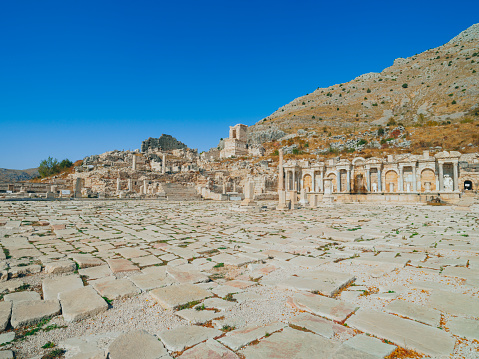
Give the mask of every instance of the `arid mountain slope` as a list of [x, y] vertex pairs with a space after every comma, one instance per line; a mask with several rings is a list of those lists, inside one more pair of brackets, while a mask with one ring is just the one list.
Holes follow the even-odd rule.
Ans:
[[[343, 129], [345, 133], [353, 131], [372, 130], [380, 126], [401, 124], [407, 127], [451, 123], [455, 123], [467, 118], [471, 120], [479, 119], [479, 24], [475, 24], [444, 45], [411, 57], [396, 59], [393, 65], [385, 69], [380, 73], [370, 73], [360, 76], [349, 82], [324, 88], [319, 88], [307, 95], [297, 98], [250, 128], [252, 138], [266, 138], [260, 133], [280, 133], [279, 130], [289, 133], [295, 133], [299, 129], [315, 130], [327, 128], [335, 133]], [[275, 139], [281, 136], [269, 136]]]
[[12, 182], [27, 181], [39, 175], [38, 170], [37, 168], [22, 170], [17, 170], [0, 168], [0, 182]]

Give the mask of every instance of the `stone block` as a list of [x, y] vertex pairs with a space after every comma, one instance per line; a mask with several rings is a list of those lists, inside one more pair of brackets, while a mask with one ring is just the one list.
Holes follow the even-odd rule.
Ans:
[[75, 322], [95, 315], [105, 311], [108, 309], [108, 305], [102, 297], [90, 286], [86, 286], [81, 288], [59, 294], [64, 319], [68, 322]]
[[127, 259], [108, 259], [107, 262], [111, 270], [114, 274], [125, 272], [139, 271], [140, 269]]
[[128, 359], [132, 358], [145, 359], [157, 359], [169, 357], [164, 345], [155, 336], [150, 334], [144, 330], [139, 330], [126, 333], [121, 335], [111, 343], [108, 349], [110, 359]]
[[168, 350], [175, 352], [183, 351], [185, 348], [193, 346], [197, 344], [206, 340], [220, 336], [222, 333], [220, 330], [198, 326], [189, 326], [185, 327], [178, 327], [174, 329], [160, 332], [158, 336]]
[[43, 298], [46, 300], [54, 299], [58, 299], [60, 293], [66, 292], [77, 289], [83, 287], [83, 282], [79, 275], [69, 275], [67, 276], [59, 276], [51, 278], [45, 278], [42, 284]]
[[103, 297], [107, 297], [108, 299], [113, 300], [135, 296], [142, 291], [136, 286], [130, 280], [126, 278], [118, 279], [112, 276], [96, 280], [91, 283], [95, 290]]
[[71, 257], [74, 261], [78, 264], [79, 268], [85, 268], [103, 265], [105, 263], [100, 259], [89, 254], [72, 254]]
[[310, 312], [316, 315], [322, 316], [338, 322], [342, 322], [359, 308], [356, 305], [339, 300], [309, 293], [304, 294], [302, 293], [298, 293], [293, 296], [293, 303], [298, 309]]
[[24, 291], [22, 292], [16, 292], [9, 294], [5, 295], [4, 298], [5, 301], [9, 301], [13, 303], [16, 303], [24, 301], [30, 301], [41, 300], [41, 297], [39, 293], [32, 291]]
[[13, 328], [16, 328], [33, 325], [44, 320], [60, 314], [61, 310], [58, 298], [53, 300], [43, 300], [25, 301], [14, 303], [12, 307], [11, 324]]
[[380, 340], [376, 338], [363, 334], [359, 334], [347, 340], [344, 344], [351, 347], [355, 349], [369, 354], [375, 357], [379, 358], [383, 358], [389, 355], [396, 350], [396, 346], [384, 343]]
[[218, 340], [228, 347], [234, 350], [237, 350], [247, 345], [252, 342], [282, 329], [286, 326], [284, 323], [278, 323], [272, 323], [268, 325], [264, 326], [251, 326], [244, 328], [234, 330], [229, 332], [223, 337]]
[[0, 302], [0, 332], [3, 332], [6, 328], [7, 327], [11, 317], [12, 307], [12, 303], [8, 301], [4, 301], [6, 302]]
[[69, 260], [59, 260], [61, 261], [56, 261], [47, 263], [45, 264], [44, 269], [45, 273], [50, 274], [61, 274], [74, 272], [76, 269], [76, 265], [73, 261]]
[[183, 304], [194, 301], [199, 301], [211, 296], [213, 295], [210, 292], [192, 284], [181, 284], [179, 285], [173, 285], [168, 287], [160, 288], [150, 291], [150, 294], [154, 300], [155, 300], [165, 309], [171, 310]]
[[215, 359], [239, 359], [238, 355], [233, 352], [213, 339], [208, 339], [206, 342], [198, 344], [192, 348], [185, 351], [179, 358], [184, 359], [198, 359], [202, 358]]

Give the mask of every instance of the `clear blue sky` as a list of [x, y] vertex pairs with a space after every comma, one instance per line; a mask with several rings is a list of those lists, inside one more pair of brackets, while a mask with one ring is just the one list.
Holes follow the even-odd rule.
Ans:
[[46, 157], [77, 159], [115, 149], [137, 149], [147, 137], [158, 137], [163, 133], [171, 134], [191, 147], [206, 150], [228, 135], [228, 126], [240, 123], [250, 125], [267, 116], [286, 103], [317, 88], [348, 81], [363, 73], [381, 70], [391, 65], [395, 58], [409, 56], [443, 44], [463, 30], [479, 20], [479, 1], [279, 1], [141, 1], [12, 0], [0, 2], [0, 167], [21, 169], [35, 167]]

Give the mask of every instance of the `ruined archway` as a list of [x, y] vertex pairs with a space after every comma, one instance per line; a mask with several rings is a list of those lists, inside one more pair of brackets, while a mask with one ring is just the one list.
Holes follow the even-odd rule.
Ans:
[[385, 191], [388, 192], [397, 192], [398, 190], [398, 175], [395, 170], [390, 170], [386, 172], [385, 177]]
[[426, 168], [421, 173], [421, 192], [431, 192], [436, 191], [436, 178], [435, 173], [432, 169]]
[[311, 175], [307, 174], [303, 176], [303, 186], [302, 188], [307, 190], [308, 192], [312, 191], [312, 179]]

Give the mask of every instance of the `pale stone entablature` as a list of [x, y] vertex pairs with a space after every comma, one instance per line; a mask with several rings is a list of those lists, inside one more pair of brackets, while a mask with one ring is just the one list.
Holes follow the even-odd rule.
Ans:
[[288, 160], [282, 166], [284, 190], [289, 191], [316, 193], [344, 193], [349, 194], [387, 193], [391, 194], [398, 193], [457, 193], [470, 190], [477, 190], [479, 185], [479, 154], [473, 154], [463, 155], [456, 151], [438, 153], [434, 156], [429, 155], [429, 151], [424, 151], [423, 155], [406, 154], [402, 155], [389, 155], [384, 159], [372, 157], [368, 158], [356, 157], [352, 161], [345, 159], [330, 159], [317, 162]]

